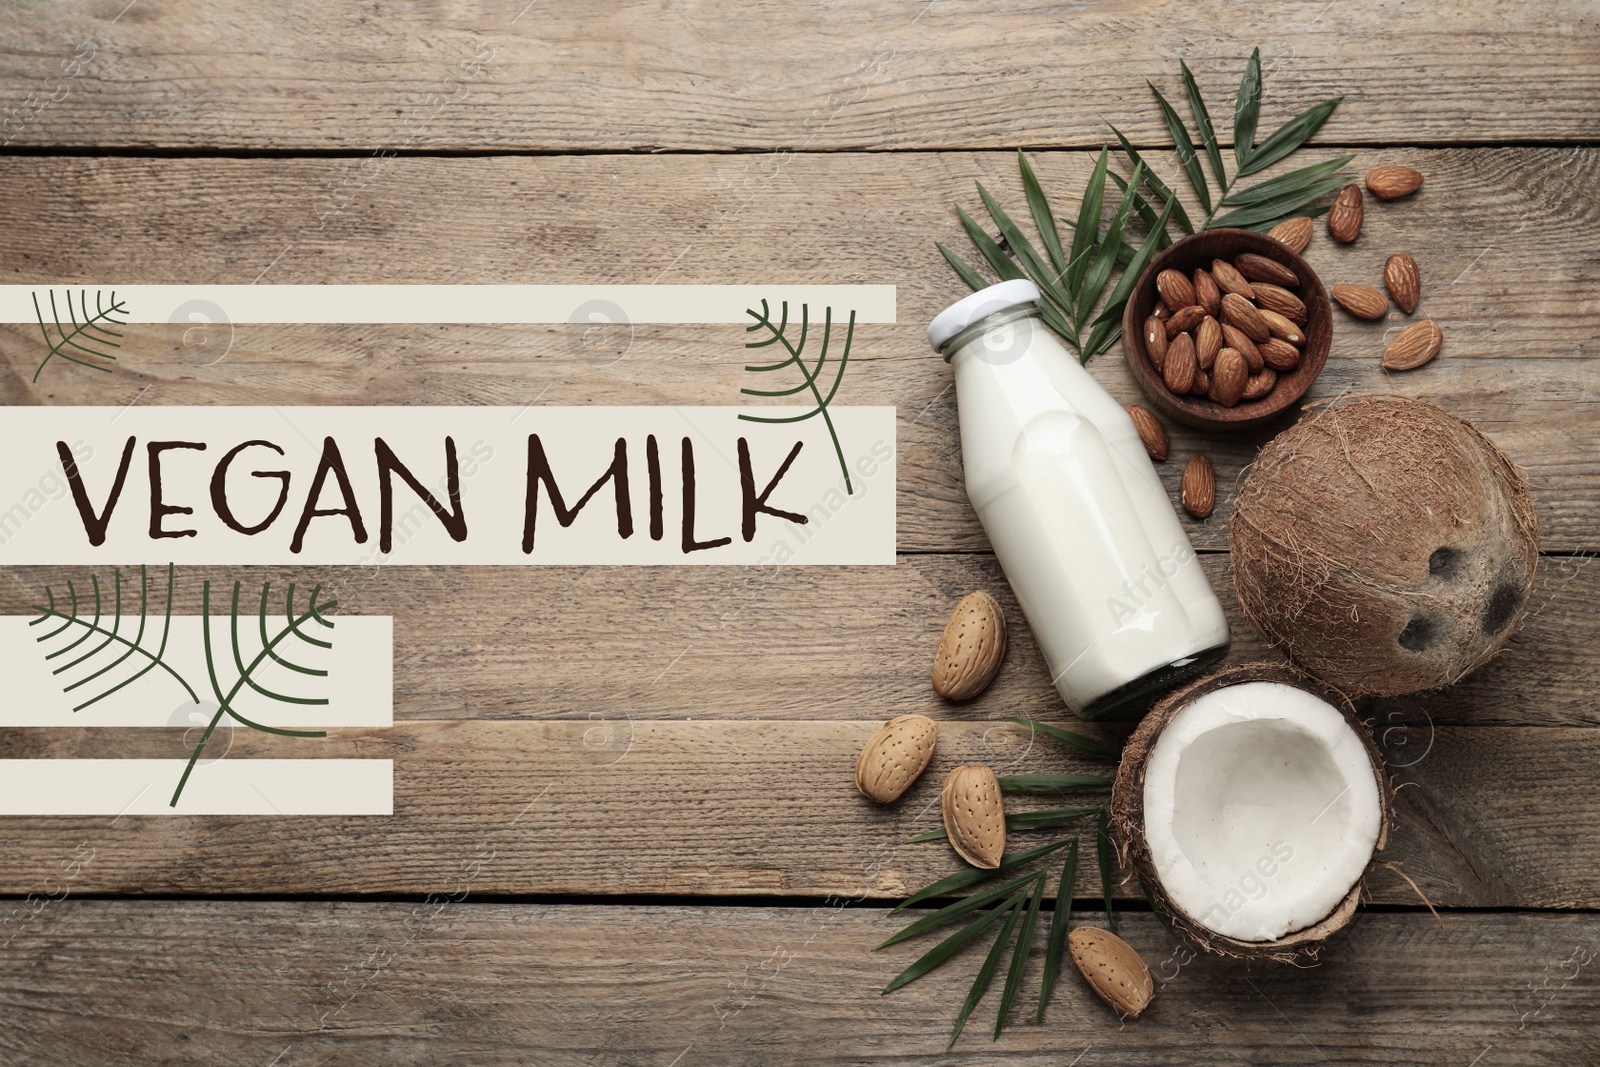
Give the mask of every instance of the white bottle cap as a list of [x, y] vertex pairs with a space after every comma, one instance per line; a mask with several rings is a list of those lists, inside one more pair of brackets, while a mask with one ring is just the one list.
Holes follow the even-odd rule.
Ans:
[[949, 307], [935, 317], [928, 327], [928, 338], [934, 349], [942, 352], [944, 345], [970, 325], [990, 315], [1015, 306], [1038, 303], [1041, 297], [1040, 290], [1033, 282], [1025, 279], [1013, 279], [996, 284], [972, 293]]

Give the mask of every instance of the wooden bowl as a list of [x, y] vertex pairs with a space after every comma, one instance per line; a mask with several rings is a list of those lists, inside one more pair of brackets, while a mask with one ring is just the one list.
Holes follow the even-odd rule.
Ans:
[[[1331, 342], [1332, 316], [1328, 297], [1319, 278], [1302, 257], [1276, 240], [1258, 232], [1239, 229], [1217, 229], [1184, 237], [1156, 256], [1143, 273], [1127, 303], [1123, 317], [1122, 340], [1128, 368], [1153, 407], [1177, 421], [1204, 430], [1242, 430], [1267, 423], [1298, 404], [1324, 366]], [[1254, 253], [1288, 266], [1302, 281], [1293, 291], [1306, 304], [1305, 342], [1299, 367], [1279, 377], [1276, 387], [1267, 397], [1228, 408], [1202, 396], [1171, 394], [1144, 347], [1143, 325], [1159, 298], [1154, 281], [1161, 271], [1172, 268], [1191, 276], [1195, 268], [1209, 268], [1214, 259], [1232, 260], [1243, 253]]]

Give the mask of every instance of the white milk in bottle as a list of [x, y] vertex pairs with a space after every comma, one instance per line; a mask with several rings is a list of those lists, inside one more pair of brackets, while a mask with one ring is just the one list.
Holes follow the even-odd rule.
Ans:
[[1092, 719], [1142, 712], [1140, 700], [1210, 666], [1225, 652], [1230, 637], [1225, 616], [1128, 414], [1062, 345], [1038, 315], [1039, 289], [1030, 281], [1013, 279], [971, 294], [936, 317], [928, 328], [930, 342], [954, 367], [967, 492], [1041, 649], [1058, 691], [1072, 710]]

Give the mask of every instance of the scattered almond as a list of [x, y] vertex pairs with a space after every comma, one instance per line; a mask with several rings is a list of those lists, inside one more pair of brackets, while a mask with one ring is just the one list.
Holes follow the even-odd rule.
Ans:
[[1206, 315], [1204, 308], [1197, 305], [1190, 305], [1175, 312], [1166, 322], [1169, 343], [1177, 334], [1188, 331], [1193, 330]]
[[934, 752], [938, 725], [931, 719], [921, 715], [911, 714], [891, 719], [877, 730], [862, 749], [856, 765], [855, 780], [858, 790], [870, 799], [881, 804], [891, 803], [902, 795], [926, 768]]
[[1181, 272], [1171, 268], [1160, 272], [1156, 279], [1156, 287], [1163, 301], [1170, 307], [1177, 309], [1196, 304], [1196, 295], [1195, 290], [1189, 279]]
[[1202, 268], [1197, 268], [1194, 273], [1193, 282], [1196, 295], [1196, 302], [1205, 309], [1208, 315], [1214, 316], [1218, 314], [1220, 306], [1220, 290], [1209, 272]]
[[1215, 501], [1215, 476], [1211, 461], [1202, 453], [1197, 453], [1187, 464], [1181, 476], [1180, 489], [1184, 508], [1196, 519], [1205, 520], [1212, 512]]
[[1270, 394], [1276, 385], [1277, 373], [1270, 368], [1262, 368], [1249, 376], [1241, 398], [1247, 400], [1255, 400], [1263, 398]]
[[1298, 254], [1304, 251], [1308, 245], [1313, 229], [1312, 218], [1304, 216], [1298, 216], [1281, 222], [1268, 231], [1268, 236], [1278, 241]]
[[1299, 366], [1301, 355], [1299, 348], [1280, 338], [1272, 337], [1258, 346], [1265, 366], [1281, 374], [1293, 370]]
[[1212, 263], [1211, 273], [1215, 282], [1224, 294], [1232, 293], [1249, 300], [1254, 300], [1254, 291], [1252, 285], [1226, 260], [1216, 259]]
[[1334, 285], [1329, 292], [1330, 297], [1347, 312], [1355, 317], [1367, 320], [1382, 319], [1387, 312], [1389, 304], [1388, 298], [1381, 292], [1368, 285]]
[[1437, 355], [1442, 343], [1442, 332], [1436, 323], [1431, 320], [1423, 320], [1406, 327], [1387, 345], [1382, 358], [1382, 367], [1392, 371], [1402, 371], [1414, 369], [1427, 363]]
[[1142, 443], [1150, 458], [1158, 462], [1163, 461], [1168, 457], [1169, 443], [1167, 435], [1154, 413], [1139, 405], [1130, 405], [1127, 409]]
[[1420, 299], [1420, 275], [1415, 259], [1408, 254], [1397, 254], [1389, 257], [1385, 264], [1384, 273], [1385, 286], [1397, 307], [1408, 315], [1414, 312]]
[[998, 602], [986, 592], [978, 591], [965, 596], [955, 607], [938, 642], [932, 670], [932, 686], [938, 694], [952, 700], [968, 700], [978, 695], [990, 684], [998, 670], [1006, 649], [1007, 631], [1005, 619]]
[[1188, 392], [1193, 384], [1195, 374], [1198, 369], [1194, 344], [1189, 334], [1181, 333], [1170, 340], [1162, 370], [1163, 380], [1168, 389], [1175, 394], [1182, 395]]
[[1145, 350], [1153, 365], [1159, 370], [1163, 364], [1167, 347], [1167, 337], [1164, 322], [1153, 314], [1146, 319], [1144, 330], [1144, 340]]
[[1341, 243], [1352, 243], [1359, 235], [1363, 219], [1364, 205], [1360, 186], [1351, 182], [1341, 190], [1329, 211], [1327, 218], [1327, 229], [1330, 237]]
[[1252, 340], [1258, 343], [1267, 339], [1270, 335], [1270, 331], [1264, 319], [1257, 308], [1246, 299], [1234, 293], [1226, 293], [1222, 298], [1222, 305], [1221, 309], [1223, 321], [1234, 326]]
[[1305, 337], [1299, 326], [1288, 318], [1274, 311], [1263, 308], [1258, 312], [1266, 321], [1272, 337], [1280, 339], [1296, 346], [1302, 346], [1305, 342]]
[[1299, 285], [1298, 275], [1289, 267], [1265, 256], [1253, 253], [1244, 253], [1235, 258], [1234, 264], [1240, 274], [1252, 282], [1264, 282], [1280, 286], [1290, 287]]
[[1208, 314], [1198, 325], [1194, 333], [1197, 363], [1203, 369], [1210, 370], [1218, 353], [1222, 348], [1223, 335], [1220, 327], [1215, 319]]
[[1225, 348], [1218, 354], [1211, 377], [1210, 394], [1217, 403], [1230, 408], [1237, 405], [1242, 397], [1249, 375], [1249, 371], [1243, 356], [1234, 349]]
[[1068, 941], [1072, 958], [1092, 990], [1120, 1015], [1136, 1020], [1153, 999], [1154, 988], [1152, 976], [1142, 959], [1134, 949], [1115, 934], [1100, 928], [1081, 926], [1070, 931]]
[[1257, 295], [1256, 305], [1261, 309], [1273, 311], [1299, 324], [1305, 324], [1307, 315], [1306, 307], [1299, 297], [1288, 290], [1274, 284], [1259, 282], [1254, 285]]
[[1006, 833], [1002, 796], [998, 781], [992, 770], [984, 765], [965, 765], [952, 770], [946, 780], [941, 796], [942, 815], [950, 843], [960, 857], [977, 868], [991, 869], [998, 867], [1004, 852]]
[[1385, 165], [1373, 169], [1368, 172], [1365, 179], [1367, 188], [1377, 197], [1384, 200], [1391, 200], [1406, 196], [1414, 192], [1423, 184], [1424, 176], [1419, 172], [1411, 168], [1395, 165]]

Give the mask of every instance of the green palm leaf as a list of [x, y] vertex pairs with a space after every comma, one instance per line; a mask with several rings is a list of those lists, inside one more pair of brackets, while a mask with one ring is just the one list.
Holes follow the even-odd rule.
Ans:
[[1071, 903], [1075, 886], [1078, 866], [1079, 842], [1075, 836], [1068, 851], [1058, 886], [1047, 943], [1047, 950], [1041, 980], [1041, 987], [1036, 1022], [1042, 1023], [1046, 1009], [1059, 973], [1070, 922]]
[[1261, 103], [1262, 84], [1259, 48], [1255, 48], [1247, 65], [1236, 97], [1234, 117], [1234, 139], [1236, 160], [1241, 171], [1251, 158]]
[[920, 957], [897, 976], [882, 991], [882, 995], [886, 995], [929, 973], [952, 957], [979, 934], [1010, 909], [1013, 901], [1007, 901], [998, 905], [956, 933], [951, 935]]
[[952, 1047], [963, 1029], [971, 1013], [986, 992], [1009, 940], [1016, 923], [1023, 897], [1020, 893], [1006, 907], [1008, 916], [1001, 932], [979, 970], [955, 1023], [947, 1045], [947, 1050]]
[[1113, 933], [1118, 929], [1113, 909], [1112, 888], [1113, 863], [1109, 827], [1108, 811], [1102, 810], [1098, 822], [1096, 837], [1097, 859], [1101, 876], [1104, 904], [1108, 925]]
[[896, 911], [930, 898], [951, 893], [996, 876], [1006, 874], [1032, 861], [1058, 850], [1066, 845], [1066, 841], [1057, 841], [1014, 853], [1004, 857], [998, 867], [990, 869], [968, 868], [930, 884], [897, 905]]
[[1203, 210], [1209, 214], [1212, 209], [1211, 194], [1189, 134], [1177, 113], [1154, 84], [1146, 82], [1155, 95], [1173, 141], [1178, 160]]
[[1299, 197], [1300, 204], [1315, 197], [1308, 194], [1321, 184], [1322, 180], [1355, 158], [1353, 154], [1347, 154], [1324, 162], [1310, 165], [1262, 182], [1243, 190], [1231, 193], [1221, 201], [1221, 206], [1243, 207], [1275, 200], [1291, 200]]
[[1088, 754], [1110, 759], [1118, 759], [1121, 754], [1121, 746], [1110, 744], [1047, 724], [1024, 718], [1008, 717], [1006, 721], [1028, 728], [1034, 733], [1066, 745]]
[[1099, 226], [1108, 156], [1103, 146], [1083, 195], [1067, 267], [1066, 288], [1070, 291], [1077, 291], [1088, 268], [1090, 254], [1095, 247], [1099, 234]]
[[1191, 111], [1214, 174], [1220, 188], [1226, 189], [1228, 184], [1212, 121], [1191, 71], [1181, 59], [1180, 66]]
[[[1033, 810], [1032, 811], [1006, 814], [1005, 825], [1007, 830], [1021, 832], [1059, 827], [1098, 813], [1100, 806]], [[911, 837], [906, 843], [921, 843], [948, 838], [946, 829], [940, 828]]]
[[1244, 177], [1265, 169], [1297, 149], [1308, 140], [1333, 112], [1342, 100], [1339, 96], [1313, 106], [1287, 122], [1253, 150], [1249, 160], [1240, 169], [1238, 177]]
[[1019, 927], [1006, 982], [1004, 986], [992, 1037], [997, 1040], [1003, 1030], [1016, 994], [1019, 990], [1024, 971], [1031, 952], [1034, 929], [1036, 925], [1046, 879], [1046, 872], [1041, 871], [1037, 877], [1032, 895]]
[[1066, 259], [1061, 245], [1059, 231], [1051, 208], [1026, 155], [1019, 148], [1018, 153], [1019, 169], [1024, 190], [1035, 225], [1039, 232], [1057, 276], [1066, 271]]

